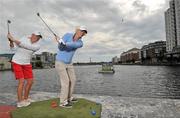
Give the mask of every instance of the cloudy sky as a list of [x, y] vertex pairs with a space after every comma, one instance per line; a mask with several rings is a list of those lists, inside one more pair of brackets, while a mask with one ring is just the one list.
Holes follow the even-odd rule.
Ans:
[[63, 36], [66, 32], [74, 32], [75, 27], [81, 25], [85, 25], [88, 29], [88, 34], [83, 38], [84, 47], [78, 50], [74, 58], [74, 62], [88, 62], [91, 56], [92, 61], [110, 61], [112, 57], [117, 56], [119, 57], [121, 53], [135, 47], [140, 48], [144, 45], [156, 41], [161, 40], [165, 40], [164, 11], [168, 8], [168, 4], [169, 0], [0, 0], [0, 53], [6, 53], [10, 52], [6, 36], [7, 34], [7, 19], [11, 20], [10, 29], [13, 36], [17, 38], [21, 38], [22, 36], [31, 34], [31, 32], [36, 31], [40, 31], [43, 35], [44, 39], [40, 42], [42, 46], [41, 50], [39, 52], [45, 51], [56, 52], [57, 50], [57, 46], [56, 41], [52, 40], [53, 36], [44, 25], [37, 16], [36, 13], [39, 12], [44, 19], [50, 26], [59, 36]]

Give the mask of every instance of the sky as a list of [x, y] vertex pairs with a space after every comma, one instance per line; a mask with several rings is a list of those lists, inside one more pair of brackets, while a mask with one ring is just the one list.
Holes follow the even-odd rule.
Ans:
[[73, 62], [89, 62], [91, 57], [91, 61], [111, 61], [112, 58], [116, 56], [120, 57], [121, 53], [128, 50], [132, 48], [141, 48], [142, 46], [155, 41], [165, 40], [165, 26], [164, 13], [169, 6], [169, 0], [0, 0], [0, 54], [5, 53], [11, 53], [8, 43], [6, 36], [7, 36], [7, 19], [11, 20], [10, 29], [12, 35], [17, 39], [31, 34], [35, 31], [39, 31], [43, 34], [43, 39], [39, 43], [41, 44], [41, 48], [38, 53], [46, 51], [56, 53], [58, 49], [57, 44], [53, 39], [54, 37], [45, 26], [36, 14], [40, 13], [41, 16], [58, 36], [61, 37], [68, 32], [74, 32], [76, 27], [81, 25], [86, 26], [88, 30], [88, 34], [83, 38], [83, 48], [77, 50], [74, 57]]

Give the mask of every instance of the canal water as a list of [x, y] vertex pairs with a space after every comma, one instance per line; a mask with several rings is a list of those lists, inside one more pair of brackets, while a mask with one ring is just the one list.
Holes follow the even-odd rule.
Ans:
[[[94, 65], [92, 66], [75, 66], [75, 70], [77, 78], [77, 80], [74, 93], [79, 94], [92, 94], [99, 95], [122, 96], [127, 97], [158, 98], [171, 98], [176, 99], [180, 98], [180, 67], [162, 66], [142, 66], [118, 65], [114, 66], [116, 72], [113, 74], [99, 74], [98, 69], [102, 66]], [[35, 82], [32, 88], [33, 91], [54, 92], [60, 92], [60, 85], [57, 73], [55, 69], [52, 69], [37, 69], [33, 70], [35, 77]], [[9, 93], [16, 94], [17, 81], [15, 81], [13, 73], [10, 71], [0, 71], [0, 99], [2, 97], [1, 93]]]

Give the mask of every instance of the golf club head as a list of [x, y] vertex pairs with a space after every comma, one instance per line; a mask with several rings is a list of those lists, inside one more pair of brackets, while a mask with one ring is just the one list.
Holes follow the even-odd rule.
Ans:
[[40, 16], [40, 13], [37, 13], [37, 16]]
[[7, 23], [10, 24], [12, 22], [9, 20], [7, 20]]

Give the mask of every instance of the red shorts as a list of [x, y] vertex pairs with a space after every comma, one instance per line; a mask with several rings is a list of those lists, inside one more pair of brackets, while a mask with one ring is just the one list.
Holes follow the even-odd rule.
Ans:
[[12, 65], [15, 76], [16, 79], [33, 79], [32, 65], [31, 64], [23, 65], [22, 65], [12, 62]]

